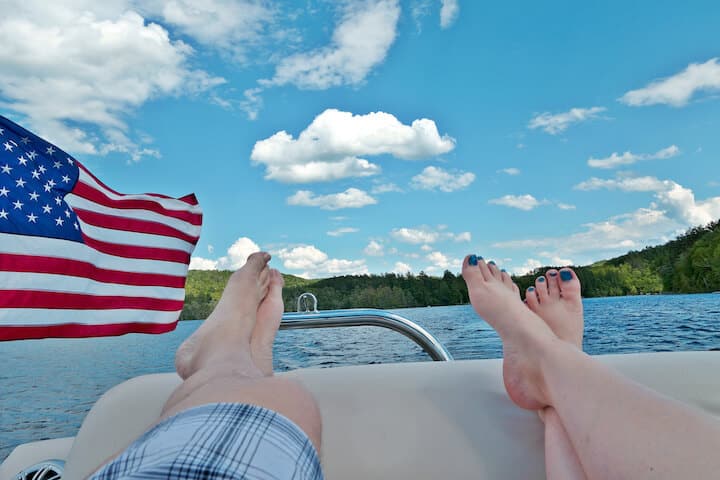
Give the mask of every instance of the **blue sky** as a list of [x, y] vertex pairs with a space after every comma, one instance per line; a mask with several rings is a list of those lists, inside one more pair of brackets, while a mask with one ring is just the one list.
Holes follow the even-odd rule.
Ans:
[[608, 1], [586, 5], [575, 2], [481, 2], [457, 0], [366, 0], [273, 2], [242, 0], [114, 0], [102, 1], [9, 1], [0, 25], [0, 111], [76, 156], [110, 186], [125, 193], [154, 192], [178, 196], [195, 191], [205, 212], [203, 232], [193, 259], [193, 268], [237, 268], [251, 251], [262, 248], [274, 254], [273, 265], [286, 273], [317, 277], [357, 273], [458, 271], [464, 253], [479, 253], [517, 274], [542, 264], [583, 264], [666, 241], [688, 227], [720, 218], [720, 98], [720, 48], [717, 35], [718, 2]]

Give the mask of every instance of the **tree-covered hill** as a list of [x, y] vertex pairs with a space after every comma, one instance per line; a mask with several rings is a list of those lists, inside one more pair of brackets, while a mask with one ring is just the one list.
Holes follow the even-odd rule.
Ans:
[[[696, 227], [666, 244], [647, 248], [586, 266], [573, 267], [582, 281], [584, 297], [671, 293], [688, 293], [720, 291], [720, 220], [703, 227]], [[297, 297], [308, 290], [317, 296], [320, 310], [363, 307], [390, 308], [463, 304], [468, 302], [467, 290], [461, 277], [446, 271], [442, 277], [433, 277], [421, 272], [417, 275], [407, 274], [394, 274], [347, 276], [310, 280], [284, 274], [285, 284], [283, 294], [286, 311], [294, 311]], [[215, 306], [230, 275], [231, 271], [202, 271], [190, 270], [186, 285], [186, 300], [181, 319], [205, 319]], [[535, 277], [552, 266], [544, 266], [529, 274], [513, 278], [522, 290], [534, 283]]]

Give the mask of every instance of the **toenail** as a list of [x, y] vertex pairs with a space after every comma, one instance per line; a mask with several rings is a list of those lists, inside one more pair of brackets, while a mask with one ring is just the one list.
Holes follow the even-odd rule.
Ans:
[[560, 272], [560, 277], [562, 281], [568, 281], [572, 280], [573, 277], [571, 272], [567, 270], [563, 270], [561, 271]]
[[540, 282], [545, 282], [545, 278], [543, 276], [539, 276], [537, 280]]
[[507, 272], [506, 269], [502, 268], [504, 269], [501, 269], [501, 272], [506, 273]]
[[527, 291], [529, 292], [533, 292], [535, 289], [535, 288], [531, 286], [532, 287], [528, 287]]
[[469, 265], [470, 265], [474, 266], [478, 264], [478, 257], [475, 255], [470, 255], [469, 259], [468, 260]]
[[557, 272], [549, 272], [549, 274], [552, 278], [553, 277], [557, 276]]
[[488, 262], [489, 265], [495, 265], [495, 262], [491, 260], [491, 261]]

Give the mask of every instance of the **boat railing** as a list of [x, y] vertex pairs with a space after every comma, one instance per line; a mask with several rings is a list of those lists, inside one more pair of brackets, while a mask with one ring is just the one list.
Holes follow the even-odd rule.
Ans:
[[317, 298], [312, 293], [303, 293], [298, 299], [296, 313], [285, 313], [282, 318], [280, 329], [285, 330], [365, 326], [373, 326], [386, 328], [402, 334], [417, 344], [435, 361], [452, 361], [453, 357], [439, 340], [422, 327], [400, 315], [378, 309], [350, 309], [317, 311]]

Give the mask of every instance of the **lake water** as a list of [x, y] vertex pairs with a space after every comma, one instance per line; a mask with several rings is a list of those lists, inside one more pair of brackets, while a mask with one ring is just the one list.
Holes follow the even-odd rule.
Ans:
[[[16, 445], [30, 441], [75, 435], [85, 415], [99, 396], [112, 386], [137, 375], [171, 371], [176, 347], [196, 329], [200, 321], [181, 322], [174, 332], [158, 336], [134, 334], [117, 337], [90, 339], [52, 339], [0, 343], [0, 459], [4, 459]], [[720, 349], [720, 294], [600, 298], [585, 300], [586, 327], [584, 348], [590, 354]], [[429, 359], [421, 349], [401, 335], [384, 329], [365, 327], [291, 331], [280, 332], [275, 351], [276, 369], [285, 370], [311, 366], [330, 366], [392, 362], [421, 361]], [[420, 324], [436, 336], [457, 359], [497, 358], [501, 356], [501, 344], [495, 332], [474, 313], [470, 306], [455, 306], [392, 310]]]

